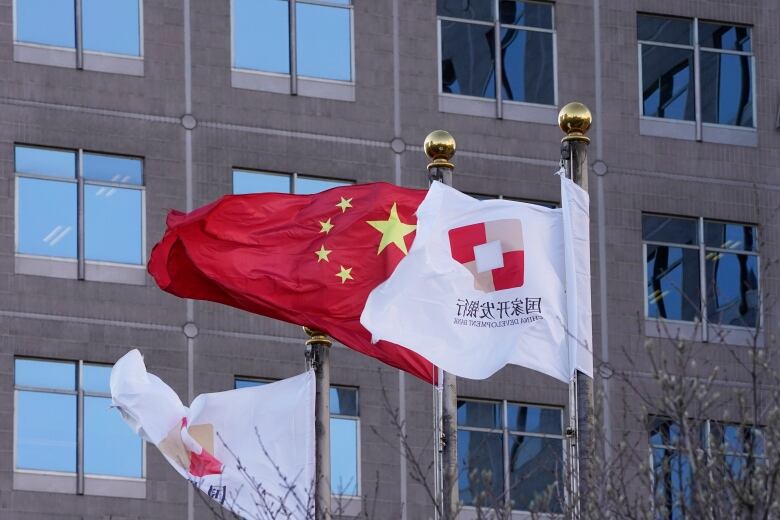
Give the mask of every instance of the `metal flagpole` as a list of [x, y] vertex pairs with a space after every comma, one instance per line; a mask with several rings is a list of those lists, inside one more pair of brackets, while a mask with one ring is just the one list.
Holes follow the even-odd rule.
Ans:
[[304, 326], [304, 330], [309, 337], [306, 343], [306, 356], [307, 368], [314, 368], [316, 393], [315, 406], [315, 469], [316, 479], [314, 491], [316, 520], [331, 520], [331, 491], [330, 474], [331, 470], [330, 445], [330, 409], [329, 405], [330, 373], [329, 350], [332, 343], [324, 333]]
[[[452, 374], [440, 370], [440, 381], [442, 385], [441, 396], [441, 481], [442, 485], [441, 500], [442, 520], [455, 520], [458, 510], [459, 499], [458, 494], [457, 428], [457, 392], [456, 377]], [[428, 174], [429, 182], [439, 181], [452, 187], [452, 177], [454, 166], [450, 161], [455, 154], [456, 146], [454, 138], [447, 132], [442, 130], [437, 130], [430, 133], [424, 141], [424, 151], [431, 161], [428, 165]]]
[[[594, 413], [594, 391], [592, 378], [577, 370], [570, 386], [569, 409], [570, 407], [571, 456], [570, 463], [573, 470], [572, 490], [576, 517], [580, 516], [581, 497], [588, 496], [592, 484], [590, 480], [591, 473], [592, 425]], [[561, 142], [561, 156], [566, 172], [566, 177], [572, 180], [586, 191], [588, 190], [588, 147], [590, 140], [586, 135], [593, 119], [590, 111], [583, 103], [573, 102], [564, 106], [559, 113], [558, 120], [560, 127], [566, 135]]]

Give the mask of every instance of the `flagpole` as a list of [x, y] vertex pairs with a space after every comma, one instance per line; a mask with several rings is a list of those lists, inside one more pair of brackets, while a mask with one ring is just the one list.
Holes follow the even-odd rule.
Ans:
[[[441, 371], [441, 433], [441, 480], [442, 484], [441, 499], [441, 512], [442, 520], [455, 520], [458, 510], [459, 498], [458, 477], [457, 442], [457, 390], [456, 377], [452, 374]], [[456, 146], [454, 138], [447, 132], [442, 130], [437, 130], [430, 133], [424, 141], [424, 151], [431, 160], [427, 167], [429, 182], [439, 181], [451, 187], [454, 166], [450, 161], [455, 154]]]
[[315, 520], [331, 520], [331, 490], [330, 475], [331, 471], [330, 442], [330, 409], [329, 405], [330, 389], [330, 371], [329, 350], [332, 343], [328, 337], [322, 332], [308, 327], [303, 327], [309, 338], [306, 342], [306, 356], [307, 368], [315, 370], [315, 473], [316, 477], [314, 493], [315, 504]]
[[[583, 514], [579, 507], [582, 503], [581, 498], [588, 496], [592, 485], [590, 481], [591, 471], [592, 423], [594, 415], [594, 396], [593, 379], [577, 369], [571, 383], [569, 404], [572, 434], [571, 439], [572, 456], [571, 465], [573, 472], [572, 488], [576, 518]], [[584, 190], [588, 191], [588, 146], [591, 140], [585, 135], [591, 125], [592, 117], [590, 110], [583, 103], [573, 102], [562, 107], [558, 117], [559, 126], [566, 135], [561, 141], [561, 155], [567, 178], [571, 179]]]

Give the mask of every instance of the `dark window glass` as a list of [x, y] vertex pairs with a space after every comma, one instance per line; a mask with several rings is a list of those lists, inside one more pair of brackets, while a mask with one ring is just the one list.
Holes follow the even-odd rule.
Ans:
[[708, 321], [714, 324], [755, 327], [757, 321], [759, 301], [758, 280], [758, 257], [753, 255], [736, 254], [715, 252], [708, 252], [706, 258], [707, 303]]
[[751, 66], [752, 62], [749, 56], [701, 51], [700, 55], [701, 61], [701, 104], [702, 118], [704, 122], [728, 125], [752, 127], [754, 124], [753, 119], [752, 78]]
[[755, 226], [705, 221], [704, 226], [705, 242], [708, 247], [713, 247], [738, 251], [758, 251], [758, 243], [757, 230]]
[[494, 21], [493, 10], [494, 4], [492, 0], [437, 0], [437, 12], [439, 16], [444, 16], [464, 19], [485, 21], [490, 22]]
[[525, 406], [514, 404], [508, 404], [507, 415], [508, 413], [508, 428], [511, 430], [533, 433], [542, 433], [558, 435], [562, 435], [561, 414], [559, 409], [542, 408], [530, 406]]
[[643, 115], [654, 117], [693, 121], [695, 116], [693, 77], [693, 50], [673, 48], [644, 44], [642, 48], [642, 71]]
[[358, 495], [359, 486], [358, 459], [358, 421], [353, 419], [331, 418], [330, 422], [331, 432], [331, 490], [335, 495], [350, 496]]
[[84, 400], [84, 470], [86, 474], [92, 474], [139, 478], [143, 476], [142, 457], [143, 444], [141, 438], [131, 430], [123, 420], [118, 410], [111, 408], [111, 399], [107, 397], [93, 397], [87, 396]]
[[16, 0], [16, 41], [63, 47], [75, 48], [75, 9], [73, 0]]
[[698, 245], [698, 225], [695, 219], [678, 218], [652, 215], [643, 215], [642, 220], [642, 224], [643, 240], [648, 241], [694, 245]]
[[234, 382], [234, 388], [237, 389], [264, 385], [269, 383], [267, 381], [263, 381], [251, 379], [236, 378]]
[[89, 180], [104, 181], [116, 183], [139, 185], [143, 185], [143, 163], [141, 159], [90, 153], [83, 153], [83, 174], [85, 179]]
[[17, 177], [18, 193], [18, 234], [17, 253], [75, 259], [77, 255], [77, 226], [76, 222], [77, 184], [71, 183]]
[[291, 193], [291, 176], [284, 174], [280, 174], [260, 172], [233, 170], [233, 194], [264, 193], [264, 192], [281, 193]]
[[502, 93], [505, 100], [518, 101], [551, 105], [554, 104], [553, 38], [551, 33], [508, 29], [501, 29], [501, 43], [503, 63], [502, 86]]
[[20, 386], [67, 390], [76, 390], [76, 365], [72, 362], [65, 362], [31, 359], [15, 359], [15, 385]]
[[340, 415], [357, 416], [358, 414], [358, 407], [357, 398], [358, 394], [357, 389], [351, 388], [330, 387], [330, 414]]
[[489, 428], [502, 428], [501, 409], [501, 403], [469, 401], [458, 401], [458, 426]]
[[15, 146], [15, 171], [18, 173], [23, 173], [72, 179], [76, 178], [76, 153], [72, 151], [66, 151], [23, 146]]
[[140, 190], [91, 185], [87, 184], [85, 188], [85, 259], [90, 260], [139, 265], [143, 263], [142, 222], [142, 194]]
[[302, 76], [348, 81], [352, 79], [351, 70], [351, 53], [350, 10], [343, 8], [336, 8], [327, 6], [297, 3], [297, 28], [297, 58], [298, 74]]
[[83, 44], [85, 50], [135, 56], [140, 56], [140, 25], [139, 0], [82, 0], [83, 24]]
[[317, 193], [336, 187], [350, 185], [354, 183], [348, 181], [310, 177], [298, 176], [296, 180], [295, 193], [298, 194], [312, 194]]
[[652, 15], [640, 14], [637, 18], [637, 31], [639, 40], [688, 45], [692, 44], [691, 31], [692, 25], [691, 20], [676, 18], [670, 18]]
[[691, 470], [687, 457], [678, 453], [673, 449], [653, 448], [653, 467], [656, 501], [665, 504], [669, 512], [668, 520], [681, 520], [685, 518], [684, 511], [690, 509], [691, 493]]
[[458, 447], [459, 475], [458, 479], [459, 487], [459, 499], [466, 505], [472, 505], [492, 506], [500, 503], [504, 492], [503, 445], [501, 433], [493, 433], [459, 430], [457, 439]]
[[563, 448], [561, 439], [511, 435], [509, 446], [510, 478], [510, 493], [513, 509], [541, 511], [557, 513], [561, 512], [561, 505], [559, 499], [561, 491], [558, 487], [558, 480], [563, 476]]
[[38, 392], [17, 391], [16, 400], [16, 468], [23, 469], [68, 472], [76, 472], [76, 396]]
[[552, 5], [538, 3], [508, 0], [501, 0], [499, 4], [499, 19], [502, 24], [507, 24], [552, 29]]
[[112, 366], [84, 364], [82, 367], [82, 375], [81, 386], [84, 391], [89, 392], [110, 394], [110, 377]]
[[494, 30], [493, 26], [488, 26], [442, 20], [441, 25], [442, 81], [442, 92], [447, 93], [489, 98], [495, 98], [495, 59]]
[[647, 277], [648, 317], [687, 321], [697, 321], [700, 317], [699, 251], [695, 249], [688, 249], [673, 247], [651, 245], [647, 244]]
[[289, 60], [288, 5], [286, 1], [272, 0], [233, 0], [233, 52], [234, 66], [240, 68], [279, 73], [289, 73]]
[[680, 436], [680, 430], [678, 424], [668, 419], [660, 418], [653, 418], [652, 421], [650, 433], [650, 443], [654, 446], [674, 446], [679, 442]]
[[720, 24], [708, 22], [700, 22], [698, 32], [700, 46], [718, 49], [749, 52], [752, 50], [751, 41], [751, 29], [747, 27]]

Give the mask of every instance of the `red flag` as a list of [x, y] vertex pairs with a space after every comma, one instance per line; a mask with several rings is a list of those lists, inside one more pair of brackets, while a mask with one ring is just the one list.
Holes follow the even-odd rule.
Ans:
[[353, 349], [431, 382], [435, 380], [435, 369], [426, 359], [398, 345], [383, 341], [372, 345], [370, 333], [360, 324], [360, 315], [370, 292], [388, 277], [408, 251], [414, 238], [416, 225], [415, 212], [427, 191], [398, 187], [384, 182], [334, 188], [314, 195], [296, 195], [273, 193], [225, 196], [213, 203], [186, 214], [170, 211], [165, 235], [152, 251], [147, 269], [162, 289], [180, 297], [214, 301], [266, 316], [321, 330]]

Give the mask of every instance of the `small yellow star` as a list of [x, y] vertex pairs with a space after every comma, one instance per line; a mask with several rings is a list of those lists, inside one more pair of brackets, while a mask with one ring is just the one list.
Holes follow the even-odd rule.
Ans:
[[391, 243], [395, 244], [405, 255], [408, 253], [404, 237], [412, 232], [416, 229], [416, 225], [412, 225], [401, 222], [398, 215], [396, 202], [394, 203], [390, 211], [390, 215], [386, 221], [367, 221], [367, 223], [383, 234], [382, 236], [377, 254], [378, 255]]
[[325, 221], [320, 221], [321, 229], [320, 233], [323, 233], [328, 234], [329, 232], [334, 226], [331, 222], [330, 218]]
[[352, 198], [346, 199], [342, 197], [341, 198], [340, 202], [335, 205], [340, 208], [341, 208], [343, 214], [346, 210], [348, 209], [346, 208], [352, 208], [351, 201], [353, 200]]
[[323, 259], [324, 260], [329, 263], [328, 255], [333, 251], [329, 250], [326, 250], [322, 244], [320, 250], [315, 252], [318, 258], [317, 262], [320, 263]]
[[340, 267], [340, 272], [335, 275], [336, 276], [342, 279], [342, 285], [347, 279], [352, 280], [353, 280], [353, 276], [352, 278], [351, 273], [352, 268], [345, 268], [342, 264]]

